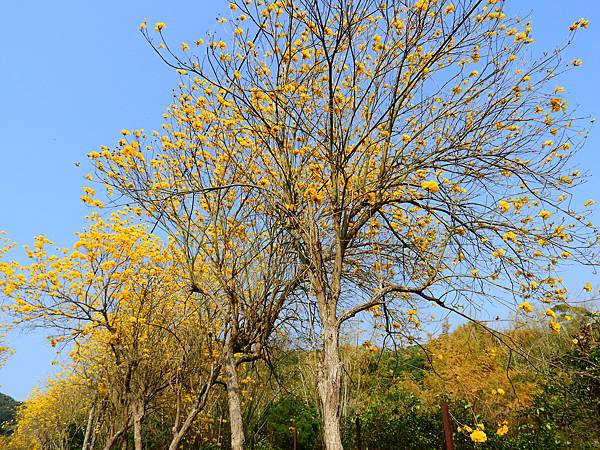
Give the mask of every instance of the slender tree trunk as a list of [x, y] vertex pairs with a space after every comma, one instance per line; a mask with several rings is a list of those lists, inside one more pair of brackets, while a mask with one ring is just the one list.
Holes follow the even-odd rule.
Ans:
[[193, 422], [208, 400], [210, 392], [219, 375], [221, 370], [221, 366], [217, 366], [212, 368], [210, 377], [209, 377], [196, 398], [195, 404], [178, 430], [175, 426], [173, 429], [173, 435], [172, 440], [169, 446], [169, 450], [178, 450], [182, 440], [190, 428]]
[[135, 420], [134, 418], [134, 446], [135, 450], [142, 450], [142, 441], [141, 424], [141, 420], [136, 418]]
[[96, 433], [97, 425], [99, 422], [102, 415], [102, 407], [100, 402], [98, 402], [96, 409], [92, 426], [92, 431], [90, 440], [89, 445], [89, 449], [93, 450], [94, 449], [96, 448], [95, 444], [98, 436], [98, 433]]
[[88, 419], [82, 446], [82, 450], [88, 450], [90, 443], [90, 439], [93, 427], [94, 418], [95, 414], [95, 402], [91, 407], [88, 415]]
[[340, 427], [340, 401], [341, 375], [342, 365], [339, 350], [339, 336], [337, 322], [334, 314], [333, 317], [325, 317], [323, 321], [323, 354], [320, 362], [319, 373], [318, 388], [323, 416], [324, 436], [324, 442], [326, 450], [343, 450], [342, 445]]
[[195, 405], [194, 407], [189, 413], [186, 419], [178, 430], [174, 430], [172, 440], [169, 446], [169, 450], [177, 450], [180, 445], [182, 440], [191, 426], [196, 417], [201, 409]]
[[96, 438], [97, 434], [94, 432], [92, 435], [91, 440], [89, 446], [90, 449], [94, 449], [95, 447]]
[[133, 418], [134, 440], [134, 446], [135, 450], [142, 450], [143, 447], [142, 442], [142, 421], [145, 413], [143, 404], [137, 403], [134, 405]]
[[224, 365], [226, 380], [230, 426], [231, 434], [231, 446], [232, 450], [244, 450], [245, 439], [241, 405], [239, 379], [231, 345], [227, 343], [225, 351], [226, 352]]

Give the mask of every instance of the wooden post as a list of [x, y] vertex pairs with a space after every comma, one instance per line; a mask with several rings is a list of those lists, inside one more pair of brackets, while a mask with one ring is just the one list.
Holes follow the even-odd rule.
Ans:
[[451, 422], [447, 403], [443, 402], [441, 405], [441, 409], [443, 426], [445, 441], [447, 450], [454, 450], [452, 426]]
[[291, 437], [291, 448], [292, 450], [296, 450], [297, 446], [297, 430], [295, 426], [293, 426], [289, 428]]
[[362, 442], [361, 429], [361, 425], [359, 416], [356, 416], [355, 420], [356, 430], [356, 442], [357, 450], [362, 450]]

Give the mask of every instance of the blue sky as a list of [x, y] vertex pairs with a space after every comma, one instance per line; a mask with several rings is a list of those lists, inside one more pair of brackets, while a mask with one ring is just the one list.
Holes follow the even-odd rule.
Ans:
[[[85, 154], [103, 144], [112, 145], [122, 128], [157, 128], [178, 77], [159, 60], [138, 32], [138, 24], [147, 17], [150, 25], [159, 20], [168, 23], [167, 34], [171, 42], [193, 41], [215, 27], [216, 14], [227, 9], [226, 0], [135, 0], [121, 1], [61, 0], [53, 2], [38, 0], [8, 0], [0, 3], [0, 34], [2, 66], [0, 75], [0, 230], [5, 230], [10, 238], [22, 244], [30, 242], [33, 236], [44, 233], [61, 247], [73, 243], [73, 234], [81, 228], [86, 210], [79, 200], [86, 170]], [[582, 16], [590, 19], [590, 28], [579, 35], [568, 55], [584, 59], [583, 66], [563, 80], [571, 104], [578, 104], [581, 112], [595, 116], [600, 112], [600, 62], [597, 57], [600, 34], [600, 2], [588, 0], [509, 0], [510, 9], [521, 15], [529, 14], [534, 24], [535, 51], [552, 48], [566, 39], [568, 25]], [[52, 369], [53, 350], [44, 338], [45, 333], [13, 331], [7, 339], [17, 352], [0, 371], [0, 390], [23, 401], [34, 386], [42, 385]], [[600, 158], [597, 153], [600, 140], [597, 129], [592, 129], [592, 136], [579, 158], [582, 167], [594, 176], [581, 191], [581, 198], [587, 199], [600, 191]], [[572, 272], [572, 277], [579, 283], [581, 276]]]

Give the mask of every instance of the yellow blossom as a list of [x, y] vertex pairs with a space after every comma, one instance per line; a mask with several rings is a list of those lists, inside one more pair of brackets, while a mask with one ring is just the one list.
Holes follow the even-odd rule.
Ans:
[[496, 434], [499, 436], [503, 436], [507, 434], [508, 432], [508, 427], [506, 422], [502, 422], [504, 423], [499, 424], [499, 428], [497, 429]]
[[429, 6], [429, 0], [419, 0], [414, 4], [413, 8], [422, 12], [426, 12]]
[[518, 308], [523, 310], [524, 312], [528, 313], [532, 312], [533, 309], [530, 303], [526, 301], [518, 305]]
[[588, 28], [589, 24], [589, 20], [588, 20], [584, 18], [581, 18], [575, 22], [571, 25], [569, 26], [569, 30], [573, 31], [581, 27], [582, 28]]
[[546, 210], [542, 210], [538, 215], [538, 216], [543, 218], [543, 220], [547, 220], [552, 214], [551, 212]]
[[439, 185], [437, 181], [433, 180], [426, 180], [428, 181], [423, 181], [421, 184], [421, 188], [428, 191], [432, 193], [436, 193], [439, 189]]
[[505, 213], [509, 211], [510, 209], [510, 203], [504, 200], [503, 200], [498, 203], [498, 207], [502, 213]]
[[314, 187], [310, 187], [306, 189], [304, 193], [304, 197], [316, 203], [321, 203], [323, 199], [323, 196], [317, 192], [317, 191]]
[[483, 443], [487, 441], [487, 437], [484, 431], [480, 429], [476, 429], [478, 430], [473, 431], [470, 435], [471, 440], [476, 443]]
[[492, 253], [494, 257], [498, 258], [503, 256], [506, 254], [506, 250], [504, 248], [500, 248], [493, 251], [495, 252]]

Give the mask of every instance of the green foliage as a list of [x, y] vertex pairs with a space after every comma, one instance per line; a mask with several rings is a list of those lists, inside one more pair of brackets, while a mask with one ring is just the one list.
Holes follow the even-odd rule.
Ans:
[[346, 448], [357, 448], [357, 417], [360, 422], [361, 437], [363, 448], [383, 450], [393, 448], [416, 449], [438, 449], [443, 445], [442, 426], [440, 417], [428, 411], [420, 405], [420, 401], [411, 393], [397, 389], [393, 394], [381, 399], [375, 399], [371, 407], [354, 418], [347, 418], [343, 426]]
[[267, 411], [266, 417], [267, 419], [264, 433], [273, 449], [285, 449], [289, 448], [291, 439], [290, 428], [293, 427], [297, 430], [297, 450], [307, 449], [307, 450], [320, 448], [320, 426], [317, 411], [313, 406], [307, 405], [293, 397], [286, 396], [281, 398], [270, 406]]
[[10, 433], [11, 427], [11, 423], [14, 419], [16, 415], [16, 411], [18, 407], [21, 403], [15, 400], [11, 397], [7, 395], [0, 393], [0, 433], [5, 435]]
[[[490, 365], [484, 377], [474, 379], [467, 363], [475, 367], [489, 361], [490, 351], [498, 348], [492, 338], [480, 339], [469, 349], [459, 344], [474, 335], [464, 326], [441, 336], [424, 346], [374, 352], [369, 349], [348, 345], [343, 347], [345, 362], [342, 430], [345, 449], [357, 449], [357, 418], [360, 425], [362, 449], [368, 450], [406, 449], [427, 450], [444, 448], [440, 403], [446, 399], [452, 417], [456, 449], [525, 450], [591, 449], [600, 447], [600, 339], [600, 322], [597, 315], [568, 310], [573, 317], [559, 339], [534, 326], [516, 330], [546, 362], [545, 371], [539, 373], [515, 358], [515, 374], [508, 383], [502, 384], [501, 376], [506, 376], [506, 364]], [[272, 362], [277, 381], [268, 382], [267, 367], [258, 364], [244, 374], [266, 382], [249, 383], [244, 409], [250, 450], [288, 450], [291, 442], [290, 426], [297, 429], [297, 449], [322, 449], [318, 400], [310, 394], [316, 390], [313, 353], [299, 350], [282, 350]], [[229, 448], [227, 427], [219, 424], [219, 418], [226, 418], [226, 398], [217, 398], [210, 428], [202, 428], [182, 445], [182, 450], [201, 449], [208, 450], [219, 441], [221, 450]], [[170, 439], [170, 410], [152, 412], [144, 420], [144, 446], [149, 450], [166, 448]], [[77, 427], [72, 421], [63, 431], [73, 449], [81, 445], [84, 418], [80, 417]], [[474, 444], [464, 426], [474, 427], [482, 423], [488, 440], [484, 443]], [[41, 413], [31, 424], [30, 429], [41, 430], [49, 414]], [[475, 402], [467, 398], [464, 389], [472, 389], [477, 382], [482, 386]], [[497, 434], [498, 420], [507, 420], [508, 431], [503, 437]], [[460, 371], [443, 373], [444, 364], [466, 366]], [[490, 386], [505, 388], [507, 392], [501, 395], [490, 395]], [[14, 405], [18, 403], [6, 396], [0, 396], [0, 405]], [[514, 400], [513, 388], [530, 394]], [[63, 398], [57, 404], [66, 405], [66, 390], [56, 394]], [[26, 448], [5, 446], [0, 438], [0, 448]], [[129, 431], [128, 438], [131, 447], [133, 437]], [[452, 351], [464, 358], [454, 358]], [[497, 414], [498, 404], [504, 409]]]
[[588, 315], [574, 338], [577, 342], [573, 349], [556, 358], [553, 373], [544, 378], [540, 391], [534, 398], [534, 405], [527, 411], [522, 414], [528, 422], [521, 426], [521, 433], [530, 439], [542, 436], [546, 438], [545, 445], [556, 445], [558, 449], [570, 446], [583, 449], [600, 448], [600, 321], [597, 316]]

